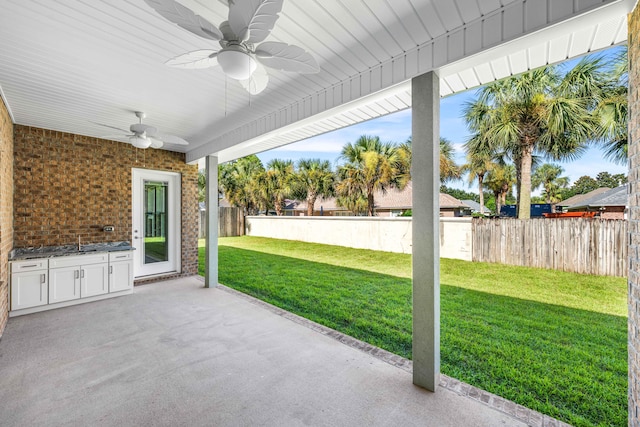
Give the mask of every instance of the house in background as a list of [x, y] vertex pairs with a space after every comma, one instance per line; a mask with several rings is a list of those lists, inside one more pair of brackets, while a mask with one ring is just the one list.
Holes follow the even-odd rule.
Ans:
[[613, 189], [607, 189], [575, 203], [566, 209], [570, 212], [599, 212], [599, 217], [603, 219], [626, 219], [628, 207], [628, 186], [626, 184]]
[[480, 213], [484, 215], [491, 215], [492, 213], [493, 212], [484, 206], [481, 208], [480, 203], [477, 202], [473, 200], [461, 200], [461, 202], [468, 206], [471, 210], [471, 214]]
[[[375, 214], [379, 217], [397, 217], [412, 209], [413, 186], [410, 181], [403, 190], [393, 188], [385, 192], [378, 191], [374, 194], [375, 208]], [[448, 194], [440, 193], [439, 197], [440, 211], [440, 217], [456, 217], [467, 216], [471, 214], [471, 208], [466, 204]], [[353, 216], [352, 212], [343, 207], [338, 205], [336, 198], [331, 197], [324, 199], [317, 199], [314, 205], [314, 216]], [[307, 201], [287, 200], [284, 211], [286, 216], [307, 216]]]
[[599, 195], [600, 195], [612, 189], [606, 187], [601, 187], [584, 194], [578, 194], [571, 197], [565, 200], [558, 202], [555, 206], [555, 211], [559, 212], [568, 210], [569, 206], [579, 206], [585, 201]]

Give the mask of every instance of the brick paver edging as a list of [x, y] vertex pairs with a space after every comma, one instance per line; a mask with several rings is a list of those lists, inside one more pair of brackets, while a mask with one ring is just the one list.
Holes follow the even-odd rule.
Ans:
[[[273, 305], [223, 285], [218, 285], [219, 289], [266, 309], [275, 314], [334, 339], [353, 348], [360, 350], [376, 358], [399, 368], [411, 374], [413, 369], [412, 361], [317, 323], [277, 307]], [[441, 374], [439, 386], [477, 401], [505, 414], [509, 415], [533, 427], [571, 427], [570, 425], [556, 419], [520, 405], [496, 395], [462, 382], [454, 378]], [[199, 280], [204, 281], [204, 277], [198, 276]]]

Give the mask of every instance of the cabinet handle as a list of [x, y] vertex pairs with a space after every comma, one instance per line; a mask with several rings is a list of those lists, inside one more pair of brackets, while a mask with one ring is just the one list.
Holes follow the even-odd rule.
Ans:
[[40, 274], [40, 283], [43, 284], [44, 284], [46, 280], [46, 276], [43, 272], [43, 274]]
[[79, 272], [80, 271], [76, 270], [74, 272], [74, 278], [77, 279], [79, 278]]
[[128, 256], [126, 255], [123, 255], [119, 256], [115, 256], [115, 258], [125, 258]]
[[113, 266], [109, 266], [109, 274], [113, 274]]
[[34, 264], [30, 265], [23, 265], [22, 268], [29, 268], [38, 267], [38, 264]]
[[82, 269], [80, 270], [81, 276], [79, 277], [83, 278], [85, 277], [85, 273], [84, 269]]

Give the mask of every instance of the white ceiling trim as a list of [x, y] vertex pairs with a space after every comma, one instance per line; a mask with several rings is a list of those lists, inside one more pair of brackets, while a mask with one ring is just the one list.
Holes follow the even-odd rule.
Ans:
[[[409, 79], [435, 69], [442, 78], [441, 95], [447, 95], [539, 66], [528, 59], [532, 48], [544, 51], [546, 58], [538, 62], [550, 63], [551, 53], [545, 43], [580, 31], [585, 28], [599, 28], [603, 22], [607, 22], [615, 35], [603, 38], [608, 45], [626, 40], [626, 27], [618, 21], [626, 19], [626, 15], [634, 6], [635, 0], [588, 1], [556, 0], [552, 2], [538, 2], [517, 0], [481, 18], [423, 44], [377, 66], [357, 75], [217, 137], [187, 153], [187, 161], [192, 162], [208, 155], [217, 155], [220, 162], [226, 161], [280, 146], [352, 124], [354, 115], [374, 118], [410, 107]], [[582, 49], [566, 50], [563, 59], [589, 52], [596, 34]], [[308, 127], [318, 122], [324, 123], [322, 129]]]
[[[250, 139], [234, 145], [228, 149], [220, 151], [217, 155], [219, 163], [225, 162], [241, 157], [281, 146], [340, 128], [407, 108], [406, 103], [402, 107], [383, 111], [373, 114], [357, 113], [364, 109], [383, 102], [387, 99], [404, 95], [410, 98], [410, 80], [382, 91], [352, 101], [295, 122], [287, 126], [264, 133], [258, 137]], [[188, 153], [187, 162], [193, 162], [205, 156], [190, 158]], [[366, 118], [353, 118], [354, 114], [362, 115]]]

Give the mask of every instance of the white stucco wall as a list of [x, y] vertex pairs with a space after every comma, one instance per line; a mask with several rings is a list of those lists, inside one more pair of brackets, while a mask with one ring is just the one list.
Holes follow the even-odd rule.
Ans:
[[[355, 248], [367, 249], [403, 253], [411, 253], [412, 243], [412, 225], [411, 218], [349, 217], [296, 217], [250, 216], [246, 219], [246, 234], [252, 236], [266, 237], [343, 246]], [[440, 218], [440, 256], [471, 261], [472, 257], [471, 238], [471, 218]]]

